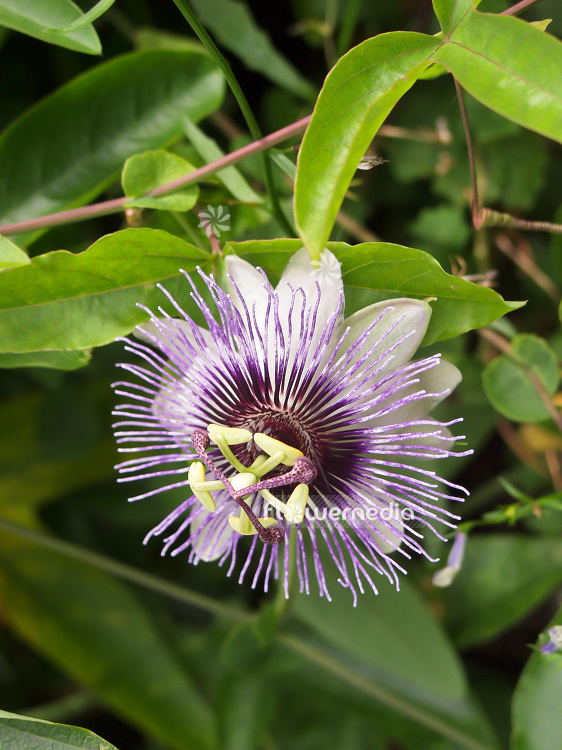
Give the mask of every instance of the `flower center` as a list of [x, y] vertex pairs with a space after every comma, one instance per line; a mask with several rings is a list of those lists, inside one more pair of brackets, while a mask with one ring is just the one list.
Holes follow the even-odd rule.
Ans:
[[[283, 529], [277, 528], [277, 521], [272, 517], [258, 518], [252, 510], [250, 502], [253, 494], [258, 492], [266, 502], [281, 512], [290, 523], [300, 523], [303, 519], [309, 491], [308, 486], [316, 477], [316, 469], [312, 461], [303, 455], [302, 451], [267, 434], [241, 428], [210, 424], [207, 430], [196, 430], [192, 435], [193, 446], [201, 461], [195, 461], [190, 465], [188, 477], [193, 493], [209, 512], [214, 512], [216, 508], [211, 491], [226, 489], [241, 509], [239, 517], [230, 517], [229, 522], [232, 528], [240, 534], [258, 534], [263, 542], [273, 544], [280, 543], [284, 537]], [[224, 457], [237, 473], [228, 477], [206, 452], [210, 442], [215, 443]], [[250, 444], [261, 451], [249, 466], [243, 464], [230, 447]], [[286, 504], [279, 499], [269, 490], [288, 485], [296, 485]], [[216, 477], [216, 481], [207, 481], [205, 474], [206, 465]], [[281, 474], [273, 475], [279, 466], [290, 467]], [[271, 475], [264, 479], [265, 474]]]
[[[241, 428], [247, 430], [253, 434], [262, 434], [267, 435], [287, 445], [297, 449], [314, 464], [318, 480], [328, 487], [328, 481], [324, 474], [323, 467], [326, 463], [326, 447], [314, 429], [305, 424], [290, 411], [266, 407], [261, 407], [259, 412], [233, 415], [229, 421], [232, 427]], [[234, 453], [243, 464], [252, 463], [262, 454], [262, 450], [253, 438], [245, 444], [240, 444], [234, 448]], [[273, 470], [273, 474], [277, 475], [286, 471], [286, 466], [280, 465]]]

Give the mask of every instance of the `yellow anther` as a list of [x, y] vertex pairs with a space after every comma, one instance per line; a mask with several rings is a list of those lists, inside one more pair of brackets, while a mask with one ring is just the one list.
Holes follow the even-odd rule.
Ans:
[[190, 464], [188, 472], [188, 479], [192, 491], [195, 496], [209, 512], [214, 512], [216, 508], [215, 503], [210, 493], [206, 490], [200, 489], [201, 485], [206, 484], [205, 479], [205, 468], [202, 462], [197, 461]]
[[[238, 474], [230, 480], [232, 486], [235, 491], [243, 490], [252, 486], [257, 480], [254, 474], [248, 472], [244, 472]], [[240, 512], [239, 522], [240, 534], [250, 534], [253, 527], [247, 514], [242, 509]], [[248, 496], [243, 497], [248, 505]]]
[[[242, 530], [240, 518], [233, 516], [228, 519], [230, 525], [234, 531], [240, 534], [247, 535], [253, 535], [257, 534], [257, 531], [251, 524], [249, 530]], [[275, 518], [269, 517], [258, 519], [263, 527], [267, 528], [278, 524], [278, 522]]]
[[257, 480], [254, 474], [249, 472], [243, 472], [234, 476], [230, 481], [232, 486], [235, 491], [239, 491], [250, 487], [257, 482]]
[[285, 518], [289, 523], [300, 524], [304, 520], [304, 516], [309, 494], [309, 486], [301, 483], [294, 489], [289, 498], [285, 512]]
[[240, 428], [236, 428], [215, 424], [209, 424], [207, 429], [210, 440], [218, 445], [222, 442], [226, 443], [228, 445], [235, 445], [247, 443], [252, 437], [252, 433], [248, 430]]
[[296, 458], [302, 457], [303, 453], [297, 449], [290, 446], [268, 435], [261, 433], [255, 433], [254, 440], [260, 449], [270, 456], [275, 456], [275, 454], [282, 453], [283, 457], [280, 462], [288, 466], [293, 466]]

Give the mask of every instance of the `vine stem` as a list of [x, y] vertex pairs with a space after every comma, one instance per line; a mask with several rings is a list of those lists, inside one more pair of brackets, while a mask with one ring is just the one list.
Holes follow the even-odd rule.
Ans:
[[[156, 188], [145, 195], [150, 197], [161, 195], [196, 182], [234, 164], [290, 138], [305, 130], [309, 123], [312, 116], [310, 115], [265, 137], [259, 139], [221, 158], [170, 182]], [[45, 216], [0, 226], [0, 235], [12, 235], [72, 222], [119, 212], [123, 210], [131, 199], [127, 197], [121, 197], [116, 199], [100, 202], [77, 208], [54, 213]]]
[[494, 211], [488, 208], [482, 208], [479, 213], [480, 226], [503, 227], [526, 230], [543, 231], [555, 233], [562, 233], [562, 225], [544, 221], [537, 221], [520, 219], [509, 214]]
[[[232, 92], [238, 103], [253, 138], [257, 140], [262, 139], [262, 134], [251, 108], [229, 64], [218, 48], [189, 5], [185, 0], [172, 0], [187, 21], [202, 43], [219, 65]], [[270, 160], [267, 156], [263, 154], [262, 161], [265, 183], [271, 204], [272, 210], [283, 231], [288, 232], [288, 237], [296, 234], [283, 213], [277, 197]]]
[[525, 230], [544, 231], [556, 233], [562, 233], [562, 225], [543, 221], [531, 221], [517, 218], [509, 214], [498, 212], [488, 208], [481, 208], [477, 181], [475, 153], [463, 91], [457, 79], [453, 77], [459, 103], [467, 147], [471, 184], [471, 200], [472, 220], [474, 228], [478, 230], [484, 227], [505, 227]]
[[38, 530], [22, 526], [5, 519], [0, 519], [0, 529], [11, 534], [21, 537], [50, 550], [80, 561], [97, 569], [111, 574], [122, 579], [219, 616], [224, 616], [239, 622], [251, 622], [255, 619], [253, 614], [246, 612], [184, 587], [160, 578], [129, 565], [92, 551], [83, 548], [77, 545], [50, 535]]
[[507, 15], [514, 15], [520, 12], [538, 2], [540, 0], [521, 0], [521, 1], [501, 12], [500, 14]]

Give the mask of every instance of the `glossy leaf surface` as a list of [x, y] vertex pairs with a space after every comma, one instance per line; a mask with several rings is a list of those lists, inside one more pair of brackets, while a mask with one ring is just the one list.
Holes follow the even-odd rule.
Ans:
[[128, 207], [149, 208], [177, 211], [186, 211], [192, 208], [196, 203], [199, 191], [196, 185], [191, 185], [168, 195], [153, 197], [137, 197], [186, 175], [194, 169], [193, 165], [178, 155], [160, 149], [132, 156], [125, 163], [122, 175], [122, 184], [125, 195], [132, 198], [127, 204]]
[[341, 58], [327, 77], [315, 107], [312, 120], [305, 134], [298, 156], [294, 203], [296, 223], [301, 237], [313, 257], [318, 257], [327, 241], [338, 210], [359, 162], [378, 129], [402, 95], [415, 83], [417, 77], [430, 63], [430, 57], [440, 44], [437, 39], [413, 32], [390, 32], [365, 41]]
[[61, 33], [61, 28], [84, 20], [84, 15], [72, 0], [27, 0], [23, 2], [19, 0], [0, 0], [0, 25], [10, 28], [38, 39], [80, 52], [91, 54], [101, 54], [101, 44], [97, 33], [87, 20], [86, 25], [72, 29], [67, 33]]
[[562, 67], [562, 41], [516, 17], [476, 12], [470, 7], [460, 17], [456, 10], [448, 41], [435, 52], [434, 59], [444, 65], [472, 95], [484, 104], [510, 120], [562, 143], [562, 81], [559, 72]]
[[[342, 265], [342, 275], [346, 292], [346, 310], [348, 314], [379, 301], [401, 297], [410, 297], [418, 299], [437, 298], [430, 302], [433, 312], [423, 344], [427, 344], [449, 338], [485, 325], [521, 305], [505, 301], [494, 291], [445, 273], [434, 258], [421, 250], [385, 243], [367, 243], [351, 246], [341, 243], [327, 243]], [[249, 241], [237, 243], [228, 243], [227, 248], [254, 264], [262, 267], [271, 277], [272, 283], [276, 283], [291, 254], [301, 246], [301, 241], [281, 239], [272, 241]]]
[[134, 154], [166, 145], [179, 137], [182, 131], [182, 118], [187, 112], [195, 121], [213, 111], [220, 103], [223, 91], [222, 77], [213, 62], [205, 54], [182, 51], [149, 50], [126, 55], [99, 66], [75, 79], [33, 107], [11, 125], [0, 138], [0, 223], [10, 223], [43, 215], [87, 202], [117, 178], [126, 159]]
[[193, 271], [196, 266], [206, 267], [212, 259], [208, 254], [174, 236], [162, 231], [142, 228], [125, 230], [102, 238], [84, 252], [76, 255], [61, 250], [36, 257], [30, 265], [4, 272], [0, 277], [0, 345], [3, 352], [19, 353], [58, 349], [63, 350], [84, 349], [111, 342], [118, 336], [127, 334], [148, 315], [137, 306], [142, 303], [154, 309], [167, 301], [155, 284], [162, 283], [178, 300], [188, 296], [187, 285], [180, 270]]
[[97, 735], [85, 729], [78, 727], [59, 724], [5, 712], [0, 710], [0, 744], [12, 750], [66, 750], [116, 750], [115, 746], [107, 742]]

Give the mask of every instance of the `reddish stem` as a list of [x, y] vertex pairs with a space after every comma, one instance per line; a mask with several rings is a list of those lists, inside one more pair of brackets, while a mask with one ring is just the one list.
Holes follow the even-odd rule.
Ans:
[[455, 86], [457, 93], [466, 140], [469, 162], [471, 182], [472, 210], [472, 216], [473, 224], [476, 229], [480, 229], [482, 225], [481, 213], [479, 200], [476, 171], [475, 157], [473, 143], [469, 125], [468, 117], [462, 88], [455, 77], [454, 80]]
[[[145, 195], [151, 197], [161, 195], [196, 182], [226, 167], [236, 163], [254, 154], [265, 150], [305, 130], [311, 120], [311, 115], [241, 148], [184, 176], [152, 190]], [[126, 197], [101, 202], [78, 208], [62, 211], [45, 216], [0, 226], [0, 235], [12, 235], [45, 228], [93, 217], [115, 213], [123, 210], [131, 199]]]
[[509, 8], [501, 12], [501, 14], [506, 15], [514, 15], [527, 8], [539, 1], [540, 0], [522, 0]]

